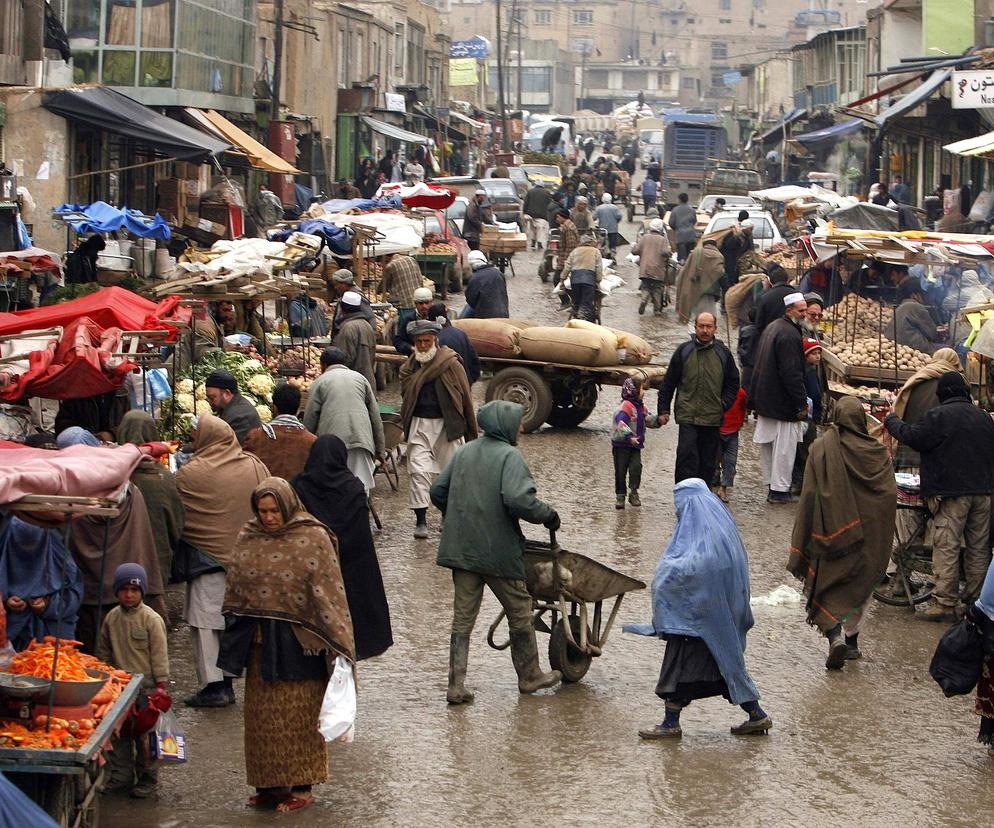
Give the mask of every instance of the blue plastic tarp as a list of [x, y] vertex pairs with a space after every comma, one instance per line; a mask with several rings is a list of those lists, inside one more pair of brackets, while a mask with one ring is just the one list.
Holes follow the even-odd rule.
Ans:
[[333, 199], [320, 204], [327, 213], [341, 213], [353, 210], [398, 209], [402, 207], [400, 196], [387, 197], [389, 198], [359, 199]]
[[38, 805], [4, 776], [0, 772], [0, 828], [58, 828], [57, 823]]
[[797, 135], [791, 136], [791, 140], [804, 144], [813, 144], [821, 141], [838, 139], [858, 130], [865, 125], [865, 120], [858, 118], [854, 118], [829, 127]]
[[[303, 220], [296, 229], [300, 232], [321, 237], [332, 252], [341, 255], [348, 255], [352, 253], [354, 235], [349, 229], [337, 225], [327, 219], [321, 218]], [[286, 229], [269, 233], [268, 237], [275, 241], [285, 241], [296, 231], [287, 227]]]
[[149, 219], [138, 210], [130, 210], [126, 207], [118, 209], [101, 200], [84, 207], [77, 205], [62, 205], [56, 209], [56, 213], [81, 212], [87, 217], [83, 220], [70, 223], [76, 233], [83, 234], [92, 232], [103, 233], [123, 230], [139, 237], [168, 241], [171, 237], [170, 227], [158, 213]]

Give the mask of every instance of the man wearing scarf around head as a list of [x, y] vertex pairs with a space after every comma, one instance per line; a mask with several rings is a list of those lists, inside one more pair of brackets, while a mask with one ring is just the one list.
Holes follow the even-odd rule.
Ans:
[[408, 324], [408, 332], [414, 343], [414, 351], [400, 370], [402, 394], [401, 414], [407, 446], [407, 455], [410, 478], [410, 503], [416, 517], [414, 537], [420, 539], [428, 538], [427, 514], [432, 475], [438, 474], [448, 463], [457, 447], [477, 437], [477, 423], [468, 380], [461, 359], [448, 347], [438, 345], [439, 323], [419, 319]]

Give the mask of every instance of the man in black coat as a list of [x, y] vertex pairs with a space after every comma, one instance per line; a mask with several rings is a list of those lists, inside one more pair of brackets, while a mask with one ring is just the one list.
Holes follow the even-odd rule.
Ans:
[[792, 293], [783, 298], [784, 316], [766, 326], [759, 340], [749, 393], [751, 403], [758, 416], [753, 442], [760, 446], [760, 458], [764, 481], [769, 486], [768, 503], [788, 503], [797, 501], [790, 493], [792, 471], [798, 443], [802, 440], [808, 408], [804, 379], [805, 362], [800, 324], [806, 310], [806, 303], [802, 294]]
[[770, 323], [782, 317], [784, 313], [784, 307], [783, 298], [796, 291], [789, 283], [789, 275], [785, 269], [777, 265], [772, 265], [769, 270], [767, 275], [770, 285], [760, 296], [756, 303], [756, 314], [755, 325], [759, 336]]
[[471, 251], [468, 258], [473, 271], [472, 276], [465, 290], [466, 303], [473, 309], [472, 318], [509, 318], [509, 305], [505, 278], [498, 268], [489, 262], [485, 254], [479, 251]]
[[936, 391], [939, 403], [914, 425], [907, 424], [893, 412], [884, 421], [885, 429], [900, 442], [921, 453], [920, 490], [933, 517], [932, 561], [936, 588], [926, 610], [916, 615], [919, 620], [944, 622], [954, 620], [959, 600], [960, 552], [962, 548], [966, 588], [962, 600], [968, 606], [978, 598], [991, 558], [989, 535], [992, 490], [994, 486], [994, 423], [988, 413], [974, 405], [963, 377], [957, 372], [948, 372], [939, 378]]
[[209, 374], [205, 381], [205, 391], [207, 399], [214, 413], [228, 424], [234, 432], [239, 444], [243, 444], [250, 431], [262, 426], [260, 415], [253, 404], [238, 392], [237, 381], [231, 373], [223, 369], [216, 369]]
[[438, 335], [438, 345], [448, 347], [457, 353], [461, 359], [470, 385], [479, 379], [482, 369], [478, 354], [468, 337], [463, 331], [453, 326], [449, 318], [449, 312], [442, 303], [436, 303], [429, 308], [426, 318], [439, 323], [442, 327]]

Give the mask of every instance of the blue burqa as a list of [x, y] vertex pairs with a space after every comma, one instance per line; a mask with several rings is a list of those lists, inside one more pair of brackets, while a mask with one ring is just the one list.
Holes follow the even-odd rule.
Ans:
[[39, 616], [29, 608], [19, 613], [7, 611], [8, 636], [15, 650], [23, 650], [33, 638], [40, 639], [48, 634], [70, 640], [74, 637], [79, 609], [83, 595], [83, 585], [78, 567], [70, 555], [65, 562], [65, 585], [62, 580], [63, 560], [67, 554], [58, 531], [35, 526], [11, 516], [0, 534], [0, 593], [5, 601], [12, 595], [27, 601], [32, 598], [46, 597], [50, 600], [44, 612]]
[[653, 619], [651, 624], [626, 624], [623, 631], [654, 636], [679, 635], [697, 637], [705, 642], [727, 685], [731, 702], [737, 705], [759, 699], [759, 694], [746, 668], [744, 658], [747, 633], [754, 623], [751, 609], [748, 564], [746, 552], [731, 514], [701, 479], [693, 478], [678, 483], [674, 491], [677, 520], [675, 532], [659, 562], [652, 585]]

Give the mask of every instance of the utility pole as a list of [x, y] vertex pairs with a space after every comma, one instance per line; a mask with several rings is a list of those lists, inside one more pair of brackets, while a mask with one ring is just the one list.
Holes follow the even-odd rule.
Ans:
[[501, 122], [501, 142], [502, 148], [505, 152], [509, 151], [510, 145], [508, 131], [504, 83], [504, 64], [501, 4], [501, 0], [496, 0], [496, 27], [497, 49], [498, 93], [498, 105]]
[[517, 109], [522, 111], [522, 48], [521, 13], [518, 7], [518, 0], [514, 0], [512, 12], [517, 31]]
[[274, 63], [271, 89], [270, 116], [271, 120], [279, 120], [282, 66], [284, 15], [284, 0], [274, 0]]
[[577, 103], [577, 108], [584, 108], [585, 95], [586, 89], [586, 72], [587, 60], [589, 52], [585, 44], [582, 52], [581, 69], [580, 92], [580, 99]]

